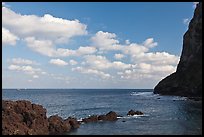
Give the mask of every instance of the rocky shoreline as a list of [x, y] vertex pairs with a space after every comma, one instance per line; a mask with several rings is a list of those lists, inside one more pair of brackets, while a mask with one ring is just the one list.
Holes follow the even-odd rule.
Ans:
[[[119, 118], [117, 117], [122, 117], [115, 112], [111, 111], [106, 114], [102, 115], [93, 115], [86, 118], [83, 118], [82, 121], [77, 120], [77, 118], [69, 117], [65, 119], [64, 119], [57, 115], [55, 115], [48, 117], [46, 115], [47, 111], [42, 105], [34, 104], [29, 101], [25, 100], [12, 101], [8, 100], [2, 100], [2, 135], [63, 135], [63, 134], [79, 128], [81, 123], [97, 122], [102, 121], [115, 121]], [[136, 115], [142, 115], [143, 113], [139, 111], [130, 110], [130, 111], [126, 114], [131, 116]]]

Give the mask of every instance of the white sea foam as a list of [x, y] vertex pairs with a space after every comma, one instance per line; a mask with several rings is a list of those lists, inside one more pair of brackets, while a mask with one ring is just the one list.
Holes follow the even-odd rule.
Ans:
[[133, 115], [129, 115], [122, 117], [116, 117], [119, 119], [124, 119], [135, 118], [139, 118], [148, 116], [150, 115], [144, 114], [142, 115], [135, 115], [131, 116]]
[[172, 98], [174, 99], [172, 100], [187, 100], [189, 98], [185, 97], [176, 96]]
[[159, 95], [152, 93], [154, 92], [133, 92], [132, 91], [131, 96], [141, 96], [150, 97], [157, 96]]

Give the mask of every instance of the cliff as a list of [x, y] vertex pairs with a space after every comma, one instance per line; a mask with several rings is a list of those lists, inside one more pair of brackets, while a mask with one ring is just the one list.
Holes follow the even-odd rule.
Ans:
[[190, 97], [201, 97], [202, 95], [202, 2], [200, 2], [197, 6], [194, 12], [194, 15], [192, 19], [189, 24], [187, 32], [184, 34], [183, 39], [183, 47], [181, 56], [176, 72], [168, 76], [162, 80], [156, 85], [154, 89], [154, 93], [158, 93], [164, 95], [176, 95]]

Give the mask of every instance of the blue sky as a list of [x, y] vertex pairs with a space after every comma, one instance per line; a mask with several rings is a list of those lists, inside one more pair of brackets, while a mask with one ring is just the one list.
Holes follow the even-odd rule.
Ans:
[[181, 52], [183, 35], [187, 29], [189, 22], [193, 15], [195, 3], [191, 2], [117, 2], [75, 2], [44, 3], [34, 2], [7, 2], [2, 4], [2, 52], [3, 56], [2, 61], [3, 74], [2, 79], [3, 88], [153, 88], [161, 79], [175, 71], [178, 63]]

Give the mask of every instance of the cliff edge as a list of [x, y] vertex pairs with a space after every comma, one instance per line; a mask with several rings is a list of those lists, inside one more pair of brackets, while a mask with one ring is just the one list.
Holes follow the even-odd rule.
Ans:
[[199, 2], [196, 7], [193, 18], [192, 19], [189, 24], [187, 32], [184, 34], [183, 39], [183, 47], [181, 56], [176, 72], [168, 76], [162, 80], [156, 85], [154, 89], [154, 93], [158, 93], [164, 95], [174, 95], [190, 97], [202, 97], [202, 2]]

